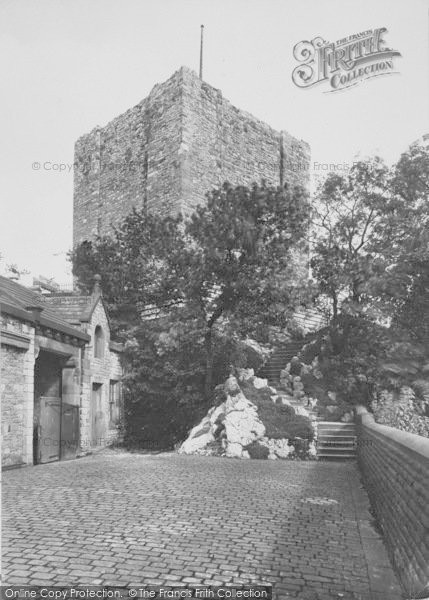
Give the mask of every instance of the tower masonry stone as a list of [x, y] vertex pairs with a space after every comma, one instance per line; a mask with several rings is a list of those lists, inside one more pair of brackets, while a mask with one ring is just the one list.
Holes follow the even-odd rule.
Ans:
[[190, 69], [182, 67], [165, 82], [156, 85], [145, 99], [101, 128], [97, 127], [77, 140], [75, 146], [73, 246], [99, 235], [109, 235], [116, 224], [136, 207], [158, 212], [164, 215], [181, 213], [186, 216], [205, 200], [206, 194], [226, 181], [233, 185], [249, 185], [265, 180], [269, 185], [300, 184], [308, 187], [309, 175], [310, 149], [308, 144], [283, 131], [279, 132], [249, 114], [235, 107], [216, 89], [202, 80]]

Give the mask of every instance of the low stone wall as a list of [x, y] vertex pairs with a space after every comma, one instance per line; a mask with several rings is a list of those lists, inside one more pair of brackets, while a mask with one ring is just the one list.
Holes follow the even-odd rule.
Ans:
[[364, 407], [359, 407], [355, 410], [358, 429], [358, 452], [359, 462], [371, 503], [384, 536], [394, 566], [409, 597], [413, 597], [429, 584], [429, 439], [384, 425], [376, 424], [373, 417]]

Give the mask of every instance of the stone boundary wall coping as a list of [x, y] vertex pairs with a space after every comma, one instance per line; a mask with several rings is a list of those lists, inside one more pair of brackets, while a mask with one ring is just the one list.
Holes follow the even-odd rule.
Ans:
[[364, 484], [369, 496], [374, 513], [383, 532], [385, 542], [392, 562], [408, 598], [422, 597], [422, 590], [429, 589], [429, 438], [400, 430], [390, 426], [376, 423], [373, 415], [362, 406], [355, 408], [355, 416], [358, 432], [358, 458]]
[[355, 409], [358, 424], [361, 424], [369, 429], [374, 433], [382, 436], [394, 443], [403, 446], [405, 449], [414, 451], [429, 461], [429, 438], [425, 438], [416, 434], [406, 432], [389, 426], [376, 423], [373, 415], [363, 406], [359, 406]]

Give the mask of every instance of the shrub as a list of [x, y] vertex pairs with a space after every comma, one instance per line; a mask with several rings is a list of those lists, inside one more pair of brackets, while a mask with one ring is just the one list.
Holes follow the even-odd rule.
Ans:
[[269, 454], [269, 451], [267, 447], [257, 442], [254, 442], [250, 444], [244, 449], [249, 452], [250, 458], [255, 459], [267, 459]]
[[302, 375], [301, 380], [304, 386], [305, 394], [310, 397], [318, 399], [318, 406], [328, 404], [332, 404], [332, 400], [329, 399], [327, 385], [324, 379], [318, 379], [310, 373], [305, 373], [307, 374]]
[[[179, 318], [183, 316], [179, 311], [174, 319], [173, 313], [163, 318], [146, 322], [134, 330], [135, 341], [127, 343], [123, 357], [126, 361], [127, 368], [124, 380], [126, 392], [126, 441], [129, 446], [145, 448], [156, 446], [165, 449], [171, 449], [179, 442], [184, 440], [192, 427], [204, 417], [211, 406], [219, 405], [226, 399], [223, 386], [215, 387], [209, 399], [204, 396], [205, 362], [204, 341], [200, 334], [199, 323]], [[213, 359], [213, 387], [223, 383], [228, 375], [231, 363], [243, 361], [236, 340], [230, 337], [216, 333], [213, 337], [214, 354]]]
[[247, 399], [252, 402], [259, 407], [259, 405], [274, 405], [271, 399], [272, 393], [268, 387], [256, 389], [253, 385], [251, 381], [244, 381], [240, 382], [240, 386]]
[[301, 371], [302, 365], [301, 361], [296, 357], [293, 357], [290, 364], [290, 375], [297, 376], [299, 376]]
[[299, 354], [299, 358], [303, 361], [302, 362], [308, 365], [312, 363], [315, 358], [320, 355], [323, 345], [323, 338], [324, 330], [320, 331], [317, 338], [304, 345]]
[[308, 450], [309, 446], [309, 441], [310, 440], [298, 438], [294, 440], [293, 444], [295, 451], [295, 456], [299, 458], [305, 458], [307, 455]]
[[[253, 340], [247, 340], [240, 343], [237, 350], [241, 352], [244, 357], [245, 364], [242, 365], [247, 368], [252, 368], [256, 372], [261, 370], [265, 362], [265, 355], [263, 350], [258, 343]], [[235, 360], [234, 365], [237, 366], [241, 366]]]
[[364, 316], [354, 316], [342, 314], [332, 323], [327, 333], [319, 360], [320, 369], [323, 374], [327, 389], [336, 391], [338, 396], [351, 406], [358, 403], [369, 405], [374, 389], [374, 382], [380, 379], [381, 373], [381, 366], [385, 360], [390, 343], [389, 338], [390, 333], [387, 329], [373, 322]]
[[125, 442], [127, 447], [134, 448], [165, 450], [171, 449], [179, 442], [185, 439], [191, 425], [200, 421], [207, 412], [208, 406], [201, 404], [200, 394], [193, 395], [189, 392], [185, 393], [179, 397], [168, 391], [164, 396], [148, 392], [140, 402], [131, 402], [128, 394], [125, 405], [126, 415], [126, 431]]
[[251, 402], [257, 406], [259, 417], [265, 426], [266, 430], [266, 436], [275, 439], [294, 439], [296, 436], [312, 441], [314, 434], [311, 422], [307, 417], [300, 415], [295, 415], [295, 411], [291, 406], [274, 403], [271, 399], [271, 391], [267, 388], [255, 389], [251, 382], [242, 382], [241, 387], [245, 395]]
[[[289, 420], [285, 429], [282, 433], [282, 437], [292, 440], [299, 438], [310, 441], [312, 441], [314, 437], [314, 431], [310, 420], [308, 417], [301, 415], [296, 415], [290, 420]], [[278, 437], [276, 436], [270, 436], [273, 437]]]

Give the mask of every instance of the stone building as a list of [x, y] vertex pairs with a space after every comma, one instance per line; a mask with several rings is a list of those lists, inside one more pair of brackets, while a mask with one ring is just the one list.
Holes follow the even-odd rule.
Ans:
[[0, 277], [1, 340], [1, 377], [0, 382], [2, 430], [2, 467], [11, 467], [43, 463], [72, 458], [104, 446], [119, 438], [122, 415], [120, 345], [111, 341], [108, 317], [97, 280], [92, 296], [81, 296], [57, 293], [45, 296], [4, 277]]
[[135, 207], [166, 214], [183, 213], [186, 217], [199, 203], [204, 202], [206, 193], [227, 181], [233, 185], [249, 185], [265, 180], [269, 185], [300, 184], [307, 185], [309, 180], [309, 145], [285, 132], [279, 132], [247, 113], [235, 107], [217, 90], [202, 80], [190, 69], [182, 67], [165, 82], [154, 86], [148, 97], [103, 127], [97, 127], [77, 141], [75, 147], [74, 198], [74, 244], [111, 232], [112, 223], [116, 224]]

